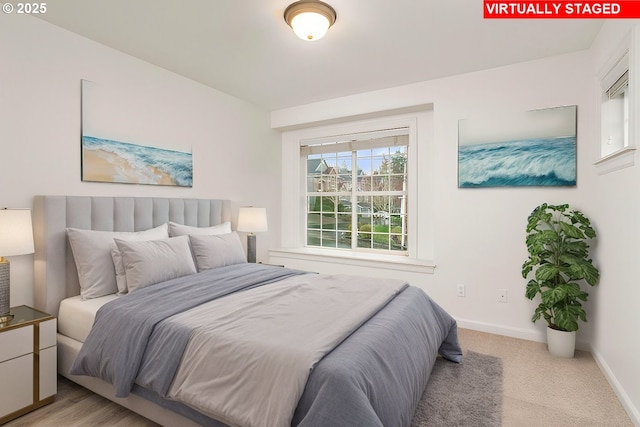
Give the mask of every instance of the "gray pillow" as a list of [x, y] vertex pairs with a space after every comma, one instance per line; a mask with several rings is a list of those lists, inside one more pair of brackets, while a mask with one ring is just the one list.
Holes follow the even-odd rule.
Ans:
[[230, 222], [226, 222], [221, 224], [209, 227], [197, 227], [180, 224], [169, 221], [169, 232], [171, 237], [179, 236], [184, 235], [214, 235], [230, 233], [232, 231]]
[[173, 238], [147, 241], [130, 241], [114, 239], [121, 253], [129, 292], [133, 292], [137, 289], [172, 279], [196, 273], [196, 269], [190, 249], [188, 236], [181, 236]]
[[155, 228], [138, 232], [119, 232], [103, 231], [68, 228], [67, 232], [78, 274], [82, 299], [89, 299], [117, 293], [118, 289], [116, 279], [116, 273], [111, 252], [111, 245], [116, 237], [121, 239], [144, 238], [152, 238], [156, 239], [168, 237], [168, 228], [167, 223]]
[[246, 263], [247, 262], [239, 236], [235, 231], [227, 234], [215, 235], [190, 235], [189, 238], [191, 243], [191, 247], [196, 260], [198, 271], [202, 271], [234, 264]]
[[[114, 240], [110, 245], [112, 259], [115, 268], [117, 288], [118, 288], [118, 295], [126, 294], [128, 290], [125, 271], [121, 253]], [[168, 232], [168, 224], [165, 223], [161, 226], [141, 232], [133, 233], [131, 235], [115, 236], [122, 240], [133, 241], [142, 241], [163, 239], [169, 237]]]

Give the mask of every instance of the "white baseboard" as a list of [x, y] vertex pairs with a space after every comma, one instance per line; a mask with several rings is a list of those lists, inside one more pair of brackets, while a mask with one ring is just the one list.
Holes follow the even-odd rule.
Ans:
[[[463, 319], [456, 319], [458, 326], [462, 328], [500, 335], [532, 341], [546, 343], [546, 335], [545, 331], [534, 330], [518, 328], [506, 327], [505, 326]], [[576, 349], [586, 351], [591, 351], [591, 347], [589, 343], [578, 339], [576, 342]]]
[[546, 337], [543, 332], [517, 328], [507, 327], [500, 325], [462, 319], [457, 318], [456, 321], [458, 326], [461, 328], [500, 335], [532, 341], [541, 342], [546, 342]]
[[595, 348], [590, 348], [590, 352], [617, 396], [626, 412], [635, 426], [640, 427], [640, 410], [636, 407], [619, 382], [600, 353]]

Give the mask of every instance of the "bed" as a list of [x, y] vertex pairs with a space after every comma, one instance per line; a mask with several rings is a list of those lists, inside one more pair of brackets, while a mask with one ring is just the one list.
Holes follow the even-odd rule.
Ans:
[[[232, 231], [198, 238], [199, 231], [229, 226], [232, 206], [228, 200], [73, 196], [36, 196], [34, 200], [35, 276], [35, 307], [58, 317], [58, 370], [59, 374], [162, 425], [194, 425], [408, 426], [438, 354], [457, 363], [462, 359], [455, 321], [421, 290], [400, 281], [322, 275], [272, 266], [237, 262], [239, 255]], [[117, 259], [114, 254], [116, 289], [113, 293], [90, 295], [80, 280], [87, 265], [75, 263], [73, 251], [78, 245], [70, 230], [131, 234], [146, 233], [170, 224], [184, 234], [167, 239], [112, 238], [126, 265], [126, 278], [133, 291], [121, 296]], [[139, 258], [140, 248], [173, 246], [182, 248], [188, 240], [194, 266], [174, 277], [165, 277], [148, 267], [148, 256]], [[314, 333], [297, 328], [299, 316], [315, 315], [308, 323]], [[231, 334], [246, 337], [242, 344], [226, 340]], [[163, 263], [171, 264], [183, 254], [182, 250]], [[245, 345], [260, 336], [258, 349]], [[264, 321], [279, 317], [278, 323], [268, 324]], [[127, 359], [123, 366], [115, 363], [115, 359]], [[334, 311], [317, 310], [318, 304]], [[215, 257], [210, 254], [215, 240]], [[282, 316], [273, 313], [284, 309]]]

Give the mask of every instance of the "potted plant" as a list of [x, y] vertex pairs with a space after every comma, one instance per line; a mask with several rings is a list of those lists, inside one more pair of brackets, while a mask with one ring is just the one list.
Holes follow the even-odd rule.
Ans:
[[550, 353], [565, 357], [573, 357], [575, 348], [575, 334], [579, 327], [578, 320], [586, 321], [586, 314], [581, 303], [587, 301], [588, 293], [581, 288], [581, 284], [596, 285], [599, 279], [599, 272], [589, 257], [589, 247], [588, 240], [595, 238], [596, 234], [587, 217], [581, 211], [570, 209], [568, 204], [550, 205], [544, 203], [534, 209], [528, 218], [526, 243], [529, 256], [522, 266], [522, 276], [526, 279], [533, 271], [533, 276], [526, 285], [526, 297], [531, 300], [540, 294], [540, 301], [531, 319], [534, 323], [542, 317], [547, 321], [547, 341]]

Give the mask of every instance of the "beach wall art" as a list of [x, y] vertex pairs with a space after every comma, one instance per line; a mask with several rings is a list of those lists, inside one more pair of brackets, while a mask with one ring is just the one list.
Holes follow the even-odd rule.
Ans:
[[577, 140], [577, 106], [573, 105], [514, 113], [495, 114], [489, 117], [463, 119], [458, 121], [458, 188], [510, 187], [529, 186], [576, 186]]
[[167, 139], [162, 129], [168, 122], [162, 117], [152, 117], [159, 112], [157, 105], [149, 105], [132, 94], [86, 80], [82, 80], [82, 96], [81, 181], [159, 185], [193, 187], [193, 160], [191, 150], [184, 147], [178, 142]]

